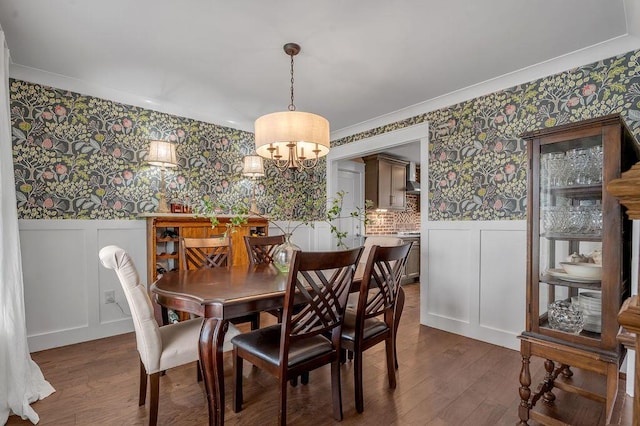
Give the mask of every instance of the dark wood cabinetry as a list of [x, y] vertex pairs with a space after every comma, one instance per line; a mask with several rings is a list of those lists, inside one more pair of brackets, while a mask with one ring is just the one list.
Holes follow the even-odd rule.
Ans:
[[406, 172], [407, 162], [387, 156], [381, 155], [374, 155], [364, 158], [365, 164], [365, 198], [372, 201], [374, 209], [402, 210], [406, 210]]
[[420, 239], [419, 235], [414, 237], [402, 237], [405, 243], [408, 242], [412, 242], [413, 244], [407, 258], [405, 269], [405, 273], [402, 278], [402, 284], [410, 283], [420, 279]]
[[[534, 408], [540, 399], [549, 404], [555, 401], [555, 388], [605, 403], [608, 423], [618, 390], [618, 376], [623, 354], [616, 337], [619, 328], [616, 318], [619, 308], [630, 290], [631, 258], [630, 246], [631, 222], [624, 218], [619, 201], [603, 188], [638, 160], [637, 146], [618, 115], [523, 134], [528, 143], [529, 167], [528, 202], [528, 249], [526, 305], [526, 329], [520, 336], [523, 362], [520, 377], [520, 424], [528, 424], [529, 419], [546, 424], [559, 424], [557, 419]], [[572, 381], [572, 367], [601, 374], [606, 382], [604, 395]], [[564, 270], [562, 262], [575, 261], [579, 254], [587, 255], [581, 262], [601, 262], [601, 266], [595, 268], [602, 276], [585, 277]], [[546, 376], [541, 384], [532, 388], [529, 362], [531, 355], [545, 359]], [[566, 316], [558, 315], [558, 304], [571, 311]], [[561, 415], [563, 407], [557, 407], [556, 414]], [[589, 269], [593, 265], [580, 265]]]

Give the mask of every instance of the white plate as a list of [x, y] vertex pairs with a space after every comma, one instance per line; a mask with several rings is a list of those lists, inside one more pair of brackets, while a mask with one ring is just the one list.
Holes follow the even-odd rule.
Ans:
[[552, 276], [566, 281], [572, 281], [582, 283], [596, 283], [602, 281], [599, 279], [594, 279], [576, 276], [567, 274], [563, 269], [547, 269], [547, 273]]

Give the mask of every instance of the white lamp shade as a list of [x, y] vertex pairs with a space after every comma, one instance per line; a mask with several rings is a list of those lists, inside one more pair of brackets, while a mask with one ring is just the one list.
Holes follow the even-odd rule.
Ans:
[[150, 141], [149, 153], [147, 159], [148, 163], [155, 166], [166, 167], [177, 167], [177, 162], [175, 144], [171, 142], [155, 140]]
[[263, 160], [261, 156], [255, 155], [244, 156], [243, 175], [251, 177], [260, 177], [264, 176]]
[[260, 157], [271, 158], [272, 154], [268, 149], [272, 147], [277, 149], [272, 155], [280, 155], [282, 160], [289, 160], [289, 150], [286, 144], [295, 143], [297, 156], [312, 159], [316, 157], [314, 150], [318, 150], [318, 158], [328, 154], [330, 146], [330, 129], [328, 120], [321, 116], [311, 113], [295, 111], [285, 111], [265, 115], [257, 119], [254, 124], [256, 152]]

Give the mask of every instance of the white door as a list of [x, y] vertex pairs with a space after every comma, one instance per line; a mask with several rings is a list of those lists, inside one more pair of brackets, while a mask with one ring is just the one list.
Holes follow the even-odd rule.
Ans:
[[[354, 218], [350, 216], [352, 212], [357, 211], [358, 206], [364, 213], [364, 164], [352, 161], [345, 160], [338, 163], [338, 191], [344, 191], [345, 193], [343, 200], [341, 218], [336, 221], [336, 225], [340, 231], [347, 232], [347, 236], [343, 241], [346, 246], [352, 248], [357, 247], [363, 244], [364, 236], [363, 238], [364, 229], [363, 222], [364, 218]], [[335, 197], [336, 194], [327, 194], [331, 197]]]

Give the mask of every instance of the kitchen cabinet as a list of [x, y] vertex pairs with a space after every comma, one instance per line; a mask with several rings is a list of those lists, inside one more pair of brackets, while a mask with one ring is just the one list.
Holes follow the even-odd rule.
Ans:
[[[179, 257], [179, 237], [200, 238], [223, 234], [226, 230], [226, 224], [230, 222], [232, 216], [218, 215], [219, 224], [213, 229], [209, 218], [188, 214], [145, 214], [147, 226], [147, 282], [149, 287], [163, 272], [179, 269], [181, 264]], [[268, 235], [268, 221], [262, 217], [254, 216], [249, 216], [246, 224], [235, 228], [235, 232], [231, 232], [232, 252], [233, 256], [232, 265], [249, 265], [249, 260], [243, 237], [251, 235]], [[154, 301], [154, 309], [158, 323], [163, 324], [159, 307]]]
[[[615, 115], [528, 133], [522, 136], [528, 143], [529, 166], [526, 313], [526, 330], [520, 335], [522, 362], [519, 393], [521, 400], [519, 408], [520, 424], [527, 424], [529, 418], [547, 425], [562, 420], [562, 406], [551, 410], [535, 409], [536, 402], [554, 403], [556, 388], [605, 403], [607, 425], [610, 420], [618, 389], [619, 368], [623, 358], [623, 350], [616, 338], [619, 327], [616, 316], [624, 299], [628, 296], [631, 277], [631, 222], [624, 217], [619, 201], [603, 188], [612, 180], [618, 178], [638, 160], [637, 145], [619, 116]], [[573, 368], [594, 372], [603, 376], [605, 393], [581, 387], [581, 383], [572, 381]], [[541, 384], [532, 388], [529, 364], [531, 356], [544, 358], [546, 374]], [[580, 259], [578, 255], [590, 253], [593, 259]], [[578, 272], [566, 268], [578, 266]], [[584, 271], [596, 271], [587, 277]], [[574, 264], [593, 261], [602, 263]]]
[[406, 169], [408, 162], [384, 155], [373, 155], [364, 158], [365, 166], [365, 198], [372, 201], [374, 209], [399, 210], [406, 210]]
[[413, 242], [413, 244], [407, 258], [407, 261], [405, 267], [405, 272], [402, 278], [402, 284], [414, 282], [420, 279], [420, 236], [413, 236], [411, 237], [401, 237], [405, 243], [408, 242]]

